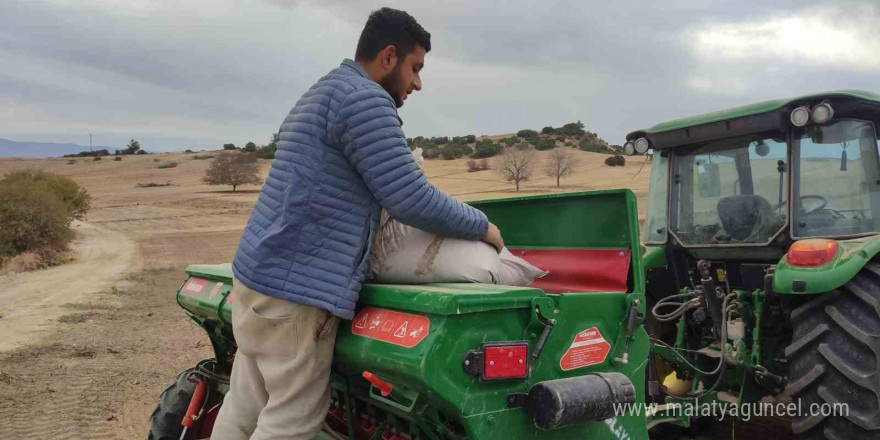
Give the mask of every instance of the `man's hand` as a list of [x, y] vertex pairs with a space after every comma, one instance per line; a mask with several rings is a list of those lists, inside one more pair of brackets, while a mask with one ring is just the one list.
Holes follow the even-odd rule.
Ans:
[[483, 241], [487, 242], [495, 247], [498, 253], [502, 253], [501, 252], [504, 246], [504, 242], [499, 229], [498, 230], [497, 226], [490, 222], [488, 225], [488, 229], [486, 235], [483, 239]]

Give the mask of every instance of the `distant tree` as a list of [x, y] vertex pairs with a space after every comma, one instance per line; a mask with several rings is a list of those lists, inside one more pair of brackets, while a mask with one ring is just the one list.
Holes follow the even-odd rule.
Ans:
[[273, 133], [269, 144], [258, 148], [255, 154], [258, 158], [265, 159], [273, 160], [277, 149], [277, 143], [279, 140], [279, 133]]
[[134, 154], [139, 155], [143, 155], [150, 154], [147, 151], [143, 150], [139, 150]]
[[528, 129], [522, 129], [524, 130], [519, 130], [517, 133], [517, 137], [527, 139], [532, 138], [537, 136], [538, 134], [536, 131]]
[[122, 150], [122, 154], [126, 154], [130, 155], [134, 154], [138, 154], [141, 148], [139, 143], [136, 139], [131, 139], [124, 150]]
[[227, 151], [235, 150], [237, 149], [235, 145], [231, 143], [228, 143], [223, 145], [223, 150], [229, 150]]
[[551, 126], [545, 126], [547, 127], [543, 127], [541, 131], [542, 134], [551, 134], [554, 132], [554, 128]]
[[468, 143], [475, 143], [476, 141], [476, 136], [474, 135], [469, 135], [465, 136], [465, 141]]
[[489, 138], [484, 141], [477, 142], [475, 148], [475, 152], [471, 156], [472, 158], [479, 159], [489, 158], [494, 156], [501, 150], [501, 146], [493, 143]]
[[584, 124], [580, 121], [576, 121], [578, 122], [568, 123], [564, 125], [559, 129], [556, 132], [563, 135], [571, 137], [579, 137], [585, 135]]
[[253, 142], [248, 142], [243, 149], [243, 151], [251, 153], [255, 153], [257, 148], [255, 143]]
[[193, 153], [193, 150], [189, 149], [185, 150], [185, 153]]
[[502, 151], [502, 155], [495, 159], [496, 163], [494, 168], [509, 182], [514, 182], [517, 192], [519, 191], [521, 182], [528, 180], [531, 176], [537, 160], [537, 153], [532, 147], [528, 146], [526, 148], [512, 147], [507, 147]]
[[249, 184], [257, 185], [263, 182], [258, 178], [258, 170], [256, 159], [253, 155], [233, 152], [224, 152], [214, 159], [207, 170], [203, 178], [203, 182], [210, 185], [231, 185], [234, 192], [238, 186]]
[[578, 163], [578, 161], [572, 149], [565, 147], [557, 147], [550, 152], [550, 156], [545, 166], [545, 174], [551, 177], [556, 177], [557, 187], [559, 187], [561, 178], [571, 174]]

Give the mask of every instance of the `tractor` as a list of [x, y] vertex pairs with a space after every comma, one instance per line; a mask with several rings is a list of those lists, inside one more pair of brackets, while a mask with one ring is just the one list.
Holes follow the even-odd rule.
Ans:
[[[652, 161], [647, 213], [641, 244], [635, 193], [626, 189], [533, 196], [471, 203], [500, 228], [511, 251], [550, 273], [525, 287], [465, 283], [412, 285], [364, 284], [355, 318], [339, 325], [331, 377], [331, 403], [318, 439], [381, 440], [551, 439], [643, 440], [701, 424], [707, 414], [682, 410], [717, 403], [731, 413], [752, 404], [781, 401], [802, 409], [792, 414], [792, 430], [804, 439], [880, 438], [880, 377], [876, 373], [880, 359], [880, 265], [872, 260], [880, 250], [874, 216], [880, 217], [880, 167], [876, 127], [880, 122], [880, 94], [844, 91], [773, 101], [665, 123], [627, 134], [624, 152]], [[228, 384], [236, 349], [231, 323], [231, 271], [228, 265], [193, 265], [175, 296], [180, 306], [208, 336], [215, 355], [182, 372], [163, 393], [150, 421], [150, 439], [207, 439]], [[832, 404], [834, 411], [808, 414], [809, 408]]]
[[880, 438], [880, 262], [876, 257], [880, 247], [880, 167], [877, 128], [880, 124], [880, 95], [859, 91], [840, 91], [772, 101], [664, 123], [628, 134], [624, 149], [627, 154], [645, 154], [652, 164], [641, 259], [645, 274], [648, 311], [645, 324], [652, 346], [646, 381], [646, 399], [657, 404], [652, 421], [688, 425], [696, 418], [666, 408], [680, 409], [682, 403], [726, 403], [731, 408], [781, 401], [797, 438], [814, 439]]

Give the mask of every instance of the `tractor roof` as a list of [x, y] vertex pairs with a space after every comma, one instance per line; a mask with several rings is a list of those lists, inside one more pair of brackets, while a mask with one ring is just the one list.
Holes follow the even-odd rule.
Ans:
[[633, 140], [644, 135], [652, 135], [701, 126], [708, 124], [774, 112], [787, 106], [793, 106], [806, 101], [815, 101], [837, 97], [841, 97], [880, 103], [880, 94], [865, 91], [853, 90], [841, 90], [807, 95], [794, 98], [771, 100], [711, 113], [663, 122], [642, 130], [633, 131], [626, 136], [626, 140]]

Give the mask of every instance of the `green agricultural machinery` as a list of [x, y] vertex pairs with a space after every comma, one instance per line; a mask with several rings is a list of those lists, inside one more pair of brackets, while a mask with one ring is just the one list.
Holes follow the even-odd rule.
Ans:
[[[880, 122], [880, 96], [861, 92], [838, 92], [754, 105], [662, 124], [627, 135], [627, 153], [649, 154], [652, 168], [644, 246], [640, 244], [635, 195], [626, 189], [473, 202], [500, 228], [511, 251], [551, 273], [526, 287], [474, 284], [364, 285], [355, 318], [339, 325], [331, 381], [332, 402], [318, 439], [381, 440], [548, 439], [645, 440], [696, 425], [709, 405], [735, 417], [751, 404], [774, 402], [793, 416], [792, 429], [806, 439], [880, 438], [880, 376], [876, 375], [880, 345], [880, 266], [871, 261], [880, 248], [874, 217], [880, 217], [880, 167], [876, 127]], [[231, 272], [228, 265], [190, 266], [176, 299], [195, 324], [207, 331], [215, 356], [185, 371], [165, 390], [151, 419], [150, 439], [208, 438], [224, 394], [236, 349], [231, 327]]]

